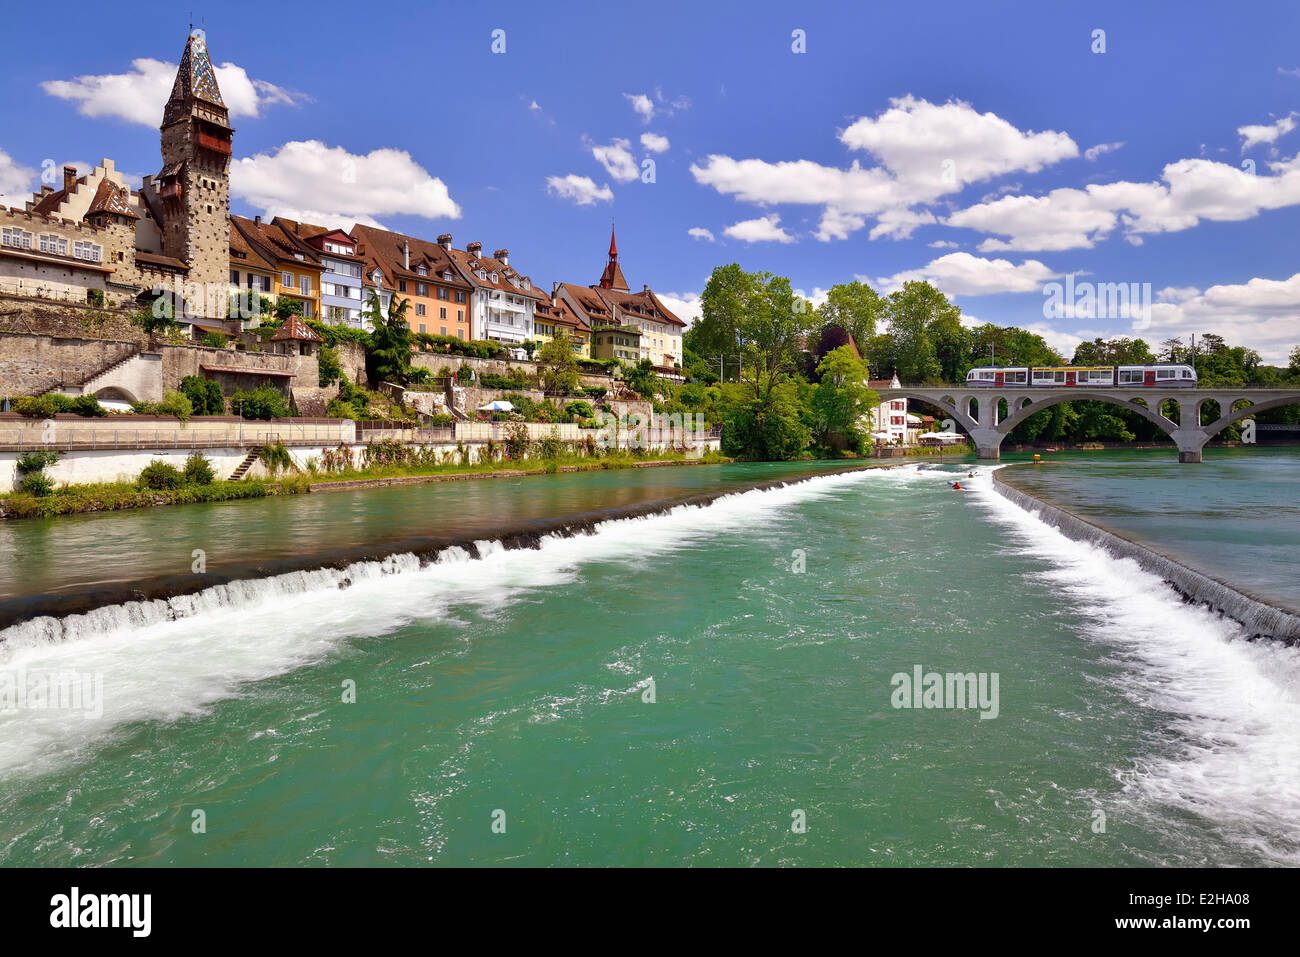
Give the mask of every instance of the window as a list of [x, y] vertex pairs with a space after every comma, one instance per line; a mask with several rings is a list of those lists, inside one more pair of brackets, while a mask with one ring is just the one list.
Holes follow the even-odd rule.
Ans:
[[450, 270], [445, 270], [441, 277], [445, 280], [449, 282], [452, 278], [452, 274]]
[[447, 335], [447, 329], [445, 326], [441, 326], [443, 327], [440, 327], [440, 335], [445, 336]]
[[236, 270], [229, 270], [229, 280], [232, 285], [238, 286], [240, 282], [240, 273]]
[[398, 285], [398, 292], [407, 292], [406, 284], [406, 280], [399, 280]]
[[42, 234], [39, 240], [39, 247], [41, 252], [62, 255], [67, 255], [68, 244], [66, 239], [52, 234]]
[[282, 287], [292, 288], [295, 285], [293, 273], [285, 272], [282, 275]]
[[427, 332], [425, 324], [421, 323], [418, 327], [419, 333], [425, 333]]
[[416, 305], [417, 312], [417, 316], [426, 316], [426, 305], [421, 303]]
[[457, 322], [464, 322], [464, 310], [457, 310]]
[[461, 339], [465, 339], [465, 332], [463, 329], [457, 328], [457, 336]]
[[13, 246], [18, 248], [29, 249], [32, 247], [32, 234], [16, 228], [5, 228], [0, 233], [0, 240], [5, 245]]
[[421, 283], [417, 283], [416, 288], [416, 295], [423, 297], [427, 297], [428, 293], [428, 288], [426, 284]]
[[271, 279], [268, 277], [249, 273], [248, 278], [249, 288], [260, 291], [270, 291]]
[[1157, 370], [1156, 377], [1159, 379], [1170, 379], [1175, 377], [1175, 370], [1162, 368]]
[[455, 291], [455, 303], [462, 304], [466, 302], [466, 295], [464, 291]]
[[447, 319], [447, 311], [445, 307], [440, 307], [439, 312], [439, 318], [443, 320]]
[[437, 298], [445, 301], [450, 298], [449, 292], [450, 291], [443, 287], [438, 287], [437, 292]]
[[305, 275], [300, 277], [299, 287], [302, 295], [310, 295], [312, 290], [311, 277]]
[[99, 262], [101, 258], [101, 247], [88, 241], [80, 241], [73, 244], [74, 255], [76, 258], [94, 262]]
[[428, 276], [428, 271], [427, 266], [420, 264], [417, 268], [417, 273], [421, 276]]

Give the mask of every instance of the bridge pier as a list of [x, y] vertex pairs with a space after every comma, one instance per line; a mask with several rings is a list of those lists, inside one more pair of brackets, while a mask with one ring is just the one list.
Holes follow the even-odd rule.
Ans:
[[1195, 450], [1179, 450], [1179, 463], [1201, 463], [1203, 460], [1203, 452], [1200, 448]]

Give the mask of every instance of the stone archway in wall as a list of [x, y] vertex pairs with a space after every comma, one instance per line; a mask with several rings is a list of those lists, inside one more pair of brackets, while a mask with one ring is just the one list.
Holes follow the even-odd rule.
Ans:
[[94, 393], [94, 397], [101, 401], [114, 401], [132, 404], [140, 400], [128, 390], [119, 386], [107, 386], [100, 389]]

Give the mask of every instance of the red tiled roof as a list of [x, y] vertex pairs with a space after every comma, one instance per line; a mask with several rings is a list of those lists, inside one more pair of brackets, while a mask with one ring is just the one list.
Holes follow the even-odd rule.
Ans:
[[135, 219], [139, 218], [138, 214], [132, 209], [129, 203], [129, 189], [123, 186], [120, 190], [105, 177], [101, 182], [87, 212], [87, 216], [102, 212], [120, 215]]
[[276, 333], [271, 336], [271, 341], [284, 340], [300, 340], [318, 342], [323, 341], [322, 337], [313, 331], [299, 315], [291, 315]]

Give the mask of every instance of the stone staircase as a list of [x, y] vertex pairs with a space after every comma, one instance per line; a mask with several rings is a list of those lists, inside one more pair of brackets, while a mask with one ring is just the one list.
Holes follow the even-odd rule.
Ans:
[[228, 481], [237, 481], [241, 480], [256, 461], [263, 450], [265, 446], [257, 446], [250, 451], [230, 476]]

